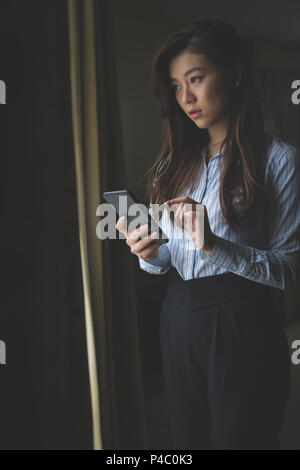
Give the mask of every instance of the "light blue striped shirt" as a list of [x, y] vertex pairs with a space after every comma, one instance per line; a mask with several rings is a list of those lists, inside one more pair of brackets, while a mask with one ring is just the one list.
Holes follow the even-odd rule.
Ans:
[[[185, 195], [206, 206], [211, 229], [216, 236], [216, 243], [211, 253], [206, 253], [196, 248], [188, 233], [170, 222], [168, 211], [163, 211], [159, 224], [168, 237], [169, 242], [160, 246], [157, 257], [148, 261], [139, 258], [140, 268], [152, 274], [165, 274], [173, 265], [184, 280], [231, 272], [254, 281], [286, 291], [298, 279], [300, 254], [300, 150], [278, 138], [273, 136], [266, 156], [265, 175], [265, 188], [267, 196], [267, 206], [257, 213], [255, 223], [251, 226], [245, 225], [235, 231], [230, 228], [224, 219], [219, 200], [220, 159], [224, 157], [223, 151], [209, 160], [208, 166], [203, 158], [197, 175], [198, 181], [196, 189], [192, 192], [190, 187]], [[182, 231], [183, 237], [174, 236], [177, 229]], [[148, 212], [152, 214], [151, 204]], [[238, 205], [238, 198], [234, 201]]]

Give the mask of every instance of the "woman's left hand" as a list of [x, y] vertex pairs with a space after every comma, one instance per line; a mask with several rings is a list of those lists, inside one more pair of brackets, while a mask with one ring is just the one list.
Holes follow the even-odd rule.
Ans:
[[165, 202], [169, 207], [173, 205], [177, 205], [174, 221], [178, 226], [188, 231], [197, 248], [205, 252], [210, 253], [214, 247], [215, 241], [215, 236], [210, 227], [206, 206], [186, 196], [171, 199]]

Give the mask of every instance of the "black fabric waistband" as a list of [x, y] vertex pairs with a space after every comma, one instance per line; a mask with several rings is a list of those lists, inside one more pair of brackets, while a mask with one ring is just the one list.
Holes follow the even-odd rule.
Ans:
[[270, 286], [254, 281], [230, 272], [217, 275], [203, 277], [186, 280], [183, 279], [175, 268], [170, 269], [168, 285], [169, 292], [172, 291], [172, 295], [178, 295], [179, 297], [187, 293], [191, 300], [197, 301], [198, 298], [202, 304], [207, 304], [216, 303], [234, 298], [247, 297], [266, 295], [270, 296], [271, 290]]

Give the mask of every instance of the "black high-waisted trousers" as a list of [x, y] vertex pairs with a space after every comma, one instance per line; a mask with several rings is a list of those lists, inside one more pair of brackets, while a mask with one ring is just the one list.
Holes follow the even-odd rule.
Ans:
[[184, 281], [175, 268], [171, 268], [167, 291], [161, 308], [160, 331], [164, 388], [174, 449], [252, 449], [279, 450], [279, 440], [286, 406], [290, 391], [290, 358], [287, 340], [279, 311], [270, 292], [270, 287], [234, 274], [228, 273]]

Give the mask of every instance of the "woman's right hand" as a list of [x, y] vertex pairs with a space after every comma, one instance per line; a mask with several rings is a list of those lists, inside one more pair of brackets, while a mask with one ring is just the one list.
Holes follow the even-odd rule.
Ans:
[[146, 238], [140, 239], [141, 235], [147, 231], [148, 223], [135, 229], [131, 232], [128, 232], [127, 225], [125, 221], [125, 216], [118, 219], [116, 226], [119, 232], [123, 233], [126, 237], [126, 243], [130, 248], [132, 253], [146, 261], [157, 257], [159, 248], [161, 245], [160, 243], [151, 245], [152, 240], [158, 236], [157, 231], [147, 236]]

